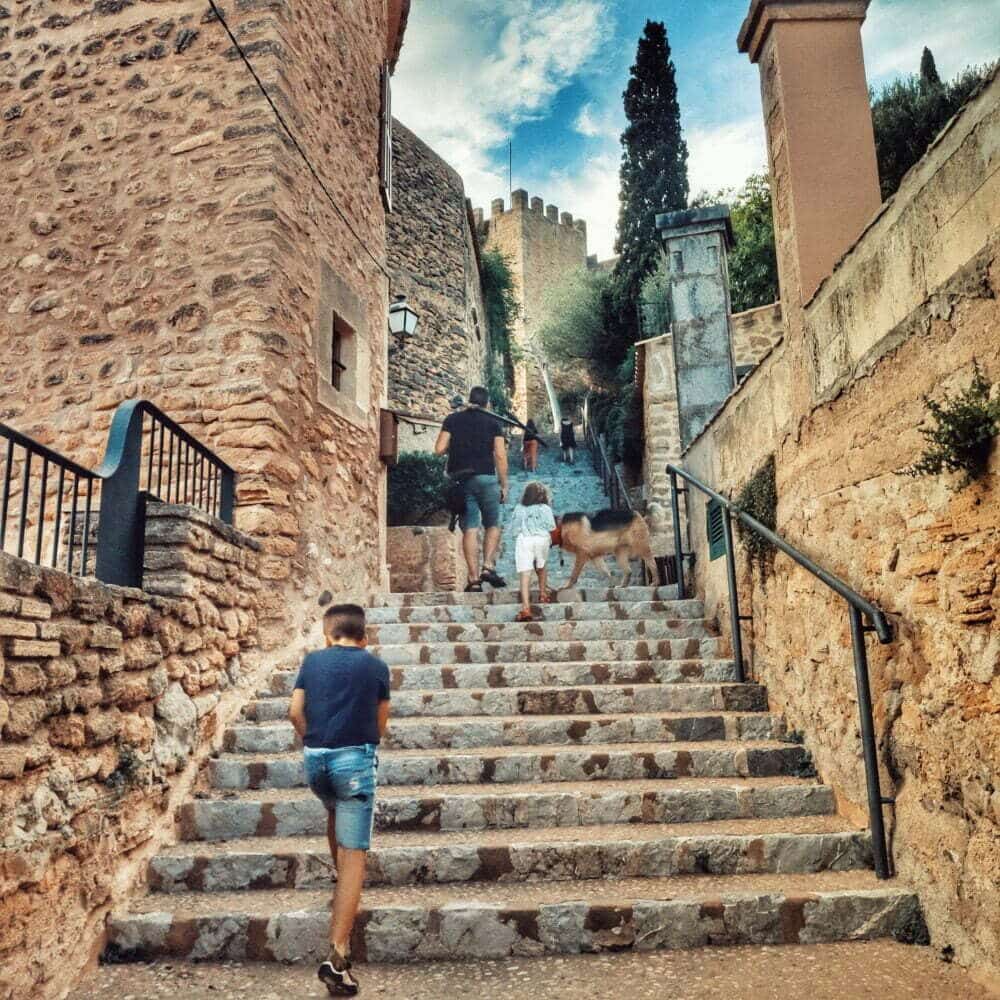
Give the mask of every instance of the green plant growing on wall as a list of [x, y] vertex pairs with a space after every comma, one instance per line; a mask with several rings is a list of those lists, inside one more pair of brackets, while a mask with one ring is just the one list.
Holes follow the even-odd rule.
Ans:
[[498, 248], [482, 253], [481, 272], [485, 310], [490, 336], [490, 350], [487, 357], [486, 372], [486, 387], [490, 395], [491, 406], [496, 412], [509, 413], [511, 409], [510, 395], [514, 381], [514, 365], [517, 358], [517, 349], [513, 336], [513, 330], [519, 311], [511, 268], [507, 258]]
[[[775, 459], [772, 454], [742, 488], [736, 498], [736, 503], [739, 508], [771, 530], [776, 530], [777, 500]], [[737, 520], [738, 533], [750, 559], [759, 567], [762, 573], [768, 571], [775, 550], [773, 545], [754, 530]]]
[[408, 452], [400, 455], [396, 465], [390, 467], [388, 477], [388, 524], [392, 527], [446, 523], [447, 516], [444, 510], [443, 501], [447, 480], [445, 472], [446, 458], [421, 452]]
[[985, 474], [994, 440], [1000, 431], [1000, 399], [991, 399], [991, 384], [983, 375], [975, 359], [971, 384], [954, 398], [945, 393], [940, 403], [924, 395], [924, 400], [935, 426], [919, 429], [929, 445], [918, 461], [903, 472], [914, 477], [936, 475], [943, 473], [963, 473], [955, 489], [960, 491]]

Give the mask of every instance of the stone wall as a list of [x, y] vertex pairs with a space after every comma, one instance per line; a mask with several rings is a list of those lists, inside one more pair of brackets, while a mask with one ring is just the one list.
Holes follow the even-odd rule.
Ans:
[[731, 315], [730, 322], [734, 363], [737, 369], [752, 367], [760, 363], [764, 357], [785, 335], [780, 302]]
[[[921, 455], [927, 411], [922, 397], [968, 386], [974, 357], [993, 383], [1000, 381], [1000, 239], [996, 230], [1000, 215], [1000, 80], [995, 79], [948, 128], [791, 325], [803, 343], [786, 338], [751, 374], [684, 457], [693, 473], [732, 495], [772, 453], [776, 458], [779, 533], [888, 612], [896, 633], [892, 645], [868, 644], [884, 794], [897, 799], [891, 819], [893, 856], [900, 876], [919, 889], [936, 947], [951, 946], [962, 963], [997, 968], [1000, 940], [997, 911], [1000, 865], [1000, 455], [995, 447], [987, 478], [958, 492], [955, 477], [912, 479], [899, 473]], [[754, 621], [744, 632], [755, 676], [767, 684], [775, 708], [804, 734], [822, 776], [835, 788], [845, 811], [861, 817], [865, 799], [849, 633], [844, 602], [781, 555], [767, 572], [740, 565], [741, 602]], [[708, 562], [702, 516], [691, 516], [697, 586], [725, 624], [725, 561]]]
[[[201, 0], [75, 4], [63, 14], [44, 3], [16, 3], [0, 31], [0, 205], [7, 235], [0, 249], [0, 349], [21, 361], [0, 380], [0, 418], [90, 466], [100, 458], [113, 408], [129, 397], [147, 396], [241, 472], [237, 524], [262, 538], [261, 575], [270, 582], [261, 610], [263, 644], [286, 645], [312, 622], [316, 595], [326, 589], [357, 597], [384, 583], [384, 472], [377, 459], [378, 408], [385, 398], [387, 282], [379, 268], [384, 256], [384, 214], [378, 186], [379, 67], [386, 57], [386, 4], [379, 0], [332, 6], [320, 0], [246, 0], [225, 6], [230, 23], [344, 218], [337, 212], [287, 137], [223, 29]], [[351, 390], [338, 393], [329, 385], [333, 313], [350, 322]]]
[[222, 523], [187, 508], [154, 504], [148, 508], [145, 590], [113, 587], [46, 569], [0, 553], [0, 921], [0, 998], [63, 996], [100, 942], [105, 915], [145, 876], [145, 862], [169, 828], [172, 811], [190, 785], [198, 765], [246, 696], [257, 669], [257, 613], [261, 592], [258, 543]]
[[390, 573], [390, 588], [393, 593], [414, 593], [457, 592], [464, 589], [466, 572], [461, 546], [461, 532], [451, 532], [445, 527], [390, 527], [388, 531], [388, 546]]
[[[505, 212], [502, 198], [495, 200], [490, 218], [484, 225], [484, 244], [487, 249], [498, 249], [508, 257], [512, 267], [521, 313], [515, 325], [515, 339], [522, 344], [530, 342], [533, 331], [544, 321], [549, 292], [574, 273], [587, 267], [586, 224], [552, 205], [544, 206], [541, 197], [530, 198], [525, 190], [513, 191], [511, 207]], [[523, 420], [533, 416], [541, 428], [549, 413], [547, 397], [535, 364], [529, 361], [515, 366], [514, 413]]]
[[393, 137], [394, 160], [394, 212], [388, 216], [387, 255], [394, 294], [405, 294], [420, 317], [416, 335], [390, 345], [389, 372], [389, 400], [392, 408], [441, 421], [450, 411], [450, 399], [457, 395], [466, 399], [471, 386], [483, 383], [489, 341], [480, 274], [478, 238], [472, 224], [461, 177], [426, 144], [399, 122], [395, 122]]

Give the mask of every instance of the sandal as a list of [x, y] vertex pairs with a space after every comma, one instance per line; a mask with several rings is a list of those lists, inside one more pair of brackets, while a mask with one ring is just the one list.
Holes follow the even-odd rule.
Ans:
[[482, 582], [478, 580], [474, 581], [469, 581], [464, 589], [464, 593], [483, 593], [483, 589]]
[[534, 622], [534, 616], [529, 609], [522, 609], [513, 620], [518, 623]]
[[495, 588], [505, 588], [508, 582], [496, 572], [495, 568], [491, 567], [484, 567], [480, 579], [480, 583], [488, 583]]
[[539, 596], [539, 604], [551, 604], [556, 603], [558, 596], [557, 590], [547, 589], [545, 593]]

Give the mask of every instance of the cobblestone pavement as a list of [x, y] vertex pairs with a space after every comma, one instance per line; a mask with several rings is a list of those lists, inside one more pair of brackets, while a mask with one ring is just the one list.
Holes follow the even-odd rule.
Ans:
[[[999, 996], [975, 982], [965, 971], [940, 961], [933, 949], [878, 942], [776, 947], [719, 948], [659, 953], [557, 957], [499, 962], [447, 962], [405, 966], [358, 965], [363, 997], [392, 997], [396, 1000], [520, 1000], [580, 1000], [584, 998], [627, 998], [631, 1000], [904, 1000], [990, 1000]], [[252, 997], [256, 1000], [319, 1000], [327, 995], [312, 966], [264, 964], [197, 965], [159, 963], [148, 965], [103, 966], [72, 995], [73, 1000], [144, 1000], [148, 998], [184, 996], [184, 1000], [233, 1000]]]

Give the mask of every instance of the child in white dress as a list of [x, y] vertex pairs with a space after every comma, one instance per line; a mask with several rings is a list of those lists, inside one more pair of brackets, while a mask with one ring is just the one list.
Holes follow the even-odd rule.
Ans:
[[550, 603], [551, 597], [547, 587], [546, 563], [551, 543], [551, 532], [557, 528], [549, 493], [545, 485], [536, 481], [527, 485], [520, 503], [515, 509], [509, 525], [515, 538], [515, 562], [519, 577], [522, 608], [514, 620], [520, 622], [532, 621], [530, 590], [531, 575], [533, 570], [537, 573], [540, 593], [539, 603]]

